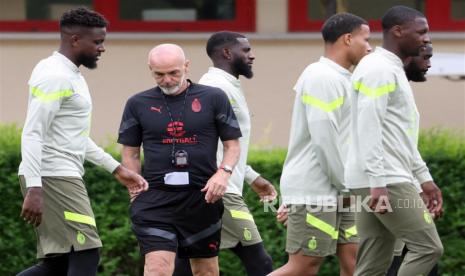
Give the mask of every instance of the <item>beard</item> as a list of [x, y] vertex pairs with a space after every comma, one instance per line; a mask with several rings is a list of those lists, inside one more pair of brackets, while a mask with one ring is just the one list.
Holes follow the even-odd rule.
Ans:
[[408, 80], [415, 82], [422, 82], [426, 81], [425, 73], [418, 68], [414, 62], [411, 62], [411, 63], [404, 67]]
[[165, 95], [172, 95], [178, 93], [181, 88], [181, 87], [185, 80], [185, 76], [184, 74], [181, 78], [181, 79], [178, 84], [175, 85], [170, 87], [166, 87], [159, 85], [160, 88]]
[[85, 55], [84, 54], [80, 56], [78, 60], [78, 63], [83, 65], [85, 67], [89, 69], [93, 69], [97, 68], [97, 60], [98, 60], [95, 56]]
[[425, 46], [423, 43], [422, 45], [415, 48], [410, 48], [412, 47], [410, 43], [408, 44], [407, 45], [408, 48], [409, 46], [410, 50], [408, 54], [408, 56], [412, 57], [416, 57], [420, 56], [422, 50], [423, 50]]
[[237, 58], [233, 61], [233, 64], [232, 64], [238, 74], [238, 75], [242, 75], [247, 78], [249, 79], [253, 77], [253, 72], [250, 66], [243, 61]]

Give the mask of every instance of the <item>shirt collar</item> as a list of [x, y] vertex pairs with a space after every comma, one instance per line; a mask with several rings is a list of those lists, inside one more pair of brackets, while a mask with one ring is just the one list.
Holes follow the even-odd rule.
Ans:
[[76, 73], [79, 73], [80, 71], [78, 67], [69, 59], [65, 56], [57, 51], [54, 51], [53, 54], [53, 56], [57, 58], [62, 62], [71, 70]]
[[209, 67], [208, 73], [220, 75], [222, 76], [236, 87], [240, 87], [241, 82], [240, 81], [240, 80], [227, 72], [219, 68], [213, 67]]
[[397, 66], [403, 69], [403, 63], [402, 61], [397, 55], [390, 51], [382, 47], [378, 46], [377, 48], [376, 46], [375, 52], [380, 54], [386, 57], [386, 58]]
[[335, 62], [332, 60], [323, 56], [321, 56], [319, 60], [320, 62], [329, 66], [340, 73], [349, 77], [350, 77], [352, 73], [348, 70]]

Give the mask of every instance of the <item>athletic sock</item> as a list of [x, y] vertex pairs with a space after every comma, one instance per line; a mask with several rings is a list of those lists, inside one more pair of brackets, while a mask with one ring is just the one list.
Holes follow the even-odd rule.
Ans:
[[243, 246], [239, 243], [236, 247], [230, 249], [241, 259], [241, 260], [246, 270], [248, 276], [264, 276], [268, 274], [273, 271], [272, 264], [272, 259], [266, 251], [264, 247], [262, 241], [260, 243], [248, 246]]

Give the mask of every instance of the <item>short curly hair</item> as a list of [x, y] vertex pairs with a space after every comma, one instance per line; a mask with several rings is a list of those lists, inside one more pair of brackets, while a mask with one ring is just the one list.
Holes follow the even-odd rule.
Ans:
[[227, 31], [222, 31], [214, 33], [209, 39], [208, 39], [206, 47], [207, 56], [212, 57], [216, 51], [220, 50], [221, 47], [228, 46], [230, 47], [238, 43], [237, 38], [246, 38], [245, 36], [239, 33]]
[[413, 22], [417, 18], [426, 18], [424, 14], [419, 11], [409, 7], [405, 6], [398, 5], [391, 8], [384, 14], [381, 20], [383, 32], [388, 32], [392, 28], [397, 25], [401, 25], [405, 24], [409, 22]]
[[361, 27], [361, 25], [368, 25], [368, 22], [364, 19], [356, 15], [348, 13], [341, 13], [333, 15], [327, 19], [322, 27], [321, 31], [324, 41], [331, 44], [335, 43], [341, 36], [353, 32]]
[[104, 16], [100, 14], [85, 7], [77, 7], [79, 8], [72, 9], [68, 11], [63, 14], [60, 20], [60, 29], [78, 26], [83, 27], [87, 27], [91, 28], [93, 27], [102, 28], [108, 26], [108, 21], [104, 17]]

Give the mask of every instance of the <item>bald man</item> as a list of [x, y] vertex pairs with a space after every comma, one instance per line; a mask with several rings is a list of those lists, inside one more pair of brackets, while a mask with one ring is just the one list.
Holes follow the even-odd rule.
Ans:
[[[228, 181], [239, 157], [240, 151], [238, 138], [241, 137], [239, 126], [226, 94], [220, 89], [193, 83], [186, 78], [189, 64], [182, 49], [177, 44], [161, 44], [151, 50], [148, 59], [148, 66], [157, 86], [132, 96], [127, 102], [120, 127], [118, 142], [123, 145], [122, 156], [124, 165], [136, 172], [141, 172], [140, 147], [144, 149], [144, 168], [142, 173], [149, 183], [149, 190], [140, 194], [134, 193], [130, 210], [133, 230], [137, 237], [141, 252], [145, 257], [145, 275], [172, 275], [176, 251], [180, 258], [189, 258], [194, 275], [219, 275], [218, 262], [218, 251], [220, 247], [221, 219], [223, 212], [223, 203], [221, 199], [225, 192]], [[218, 138], [222, 141], [224, 156], [218, 168], [216, 157]]]

